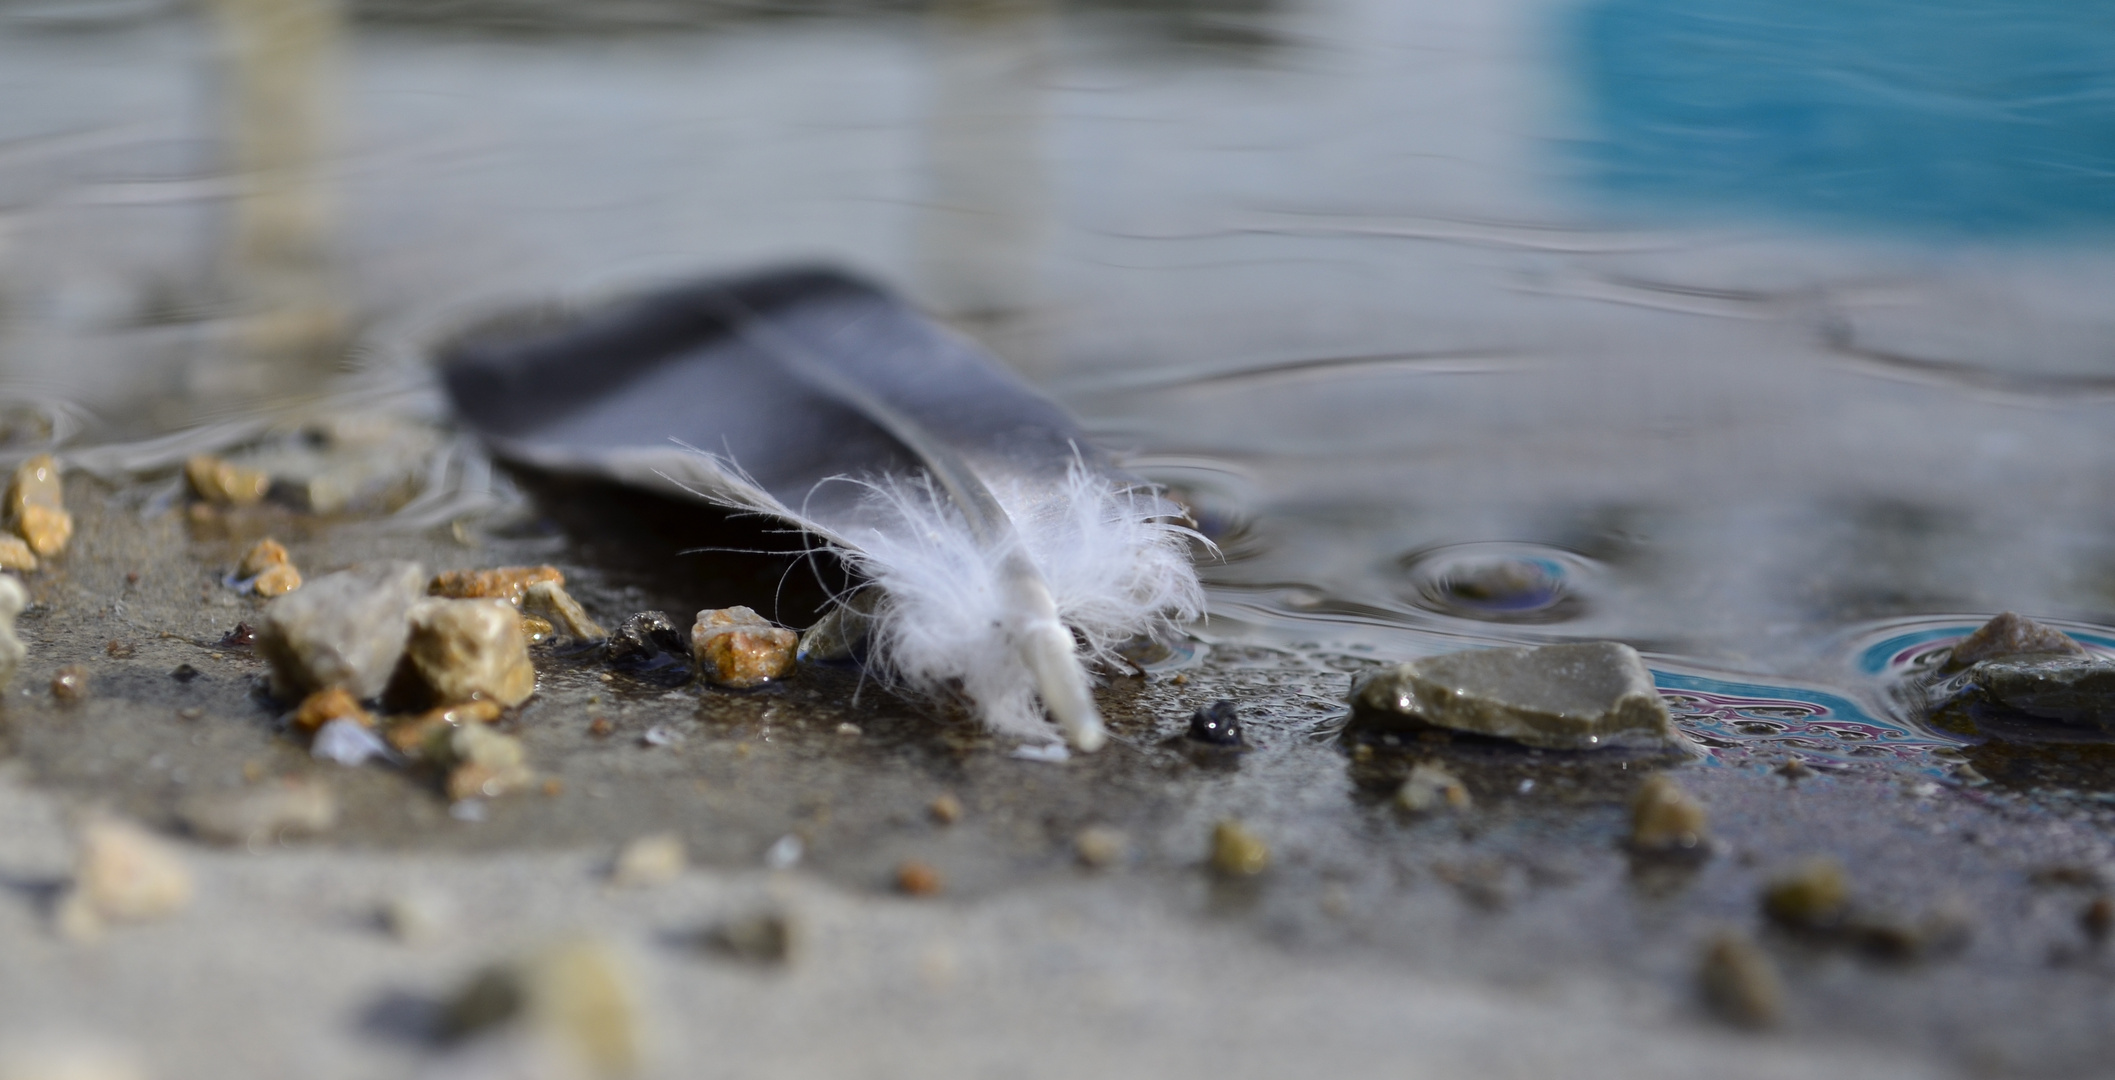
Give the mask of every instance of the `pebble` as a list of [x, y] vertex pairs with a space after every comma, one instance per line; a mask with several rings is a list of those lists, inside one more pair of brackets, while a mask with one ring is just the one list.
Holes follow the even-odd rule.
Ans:
[[9, 684], [27, 653], [27, 648], [16, 633], [15, 620], [28, 604], [28, 594], [20, 582], [10, 576], [0, 575], [0, 689]]
[[641, 888], [661, 885], [678, 879], [686, 868], [687, 862], [684, 844], [680, 836], [670, 831], [639, 837], [624, 844], [616, 855], [610, 875], [610, 883], [617, 888]]
[[763, 911], [721, 922], [706, 931], [701, 942], [707, 949], [730, 958], [762, 965], [782, 965], [790, 962], [796, 951], [798, 936], [796, 924], [788, 915], [775, 911]]
[[640, 989], [631, 965], [613, 946], [592, 939], [556, 944], [486, 969], [472, 978], [445, 1007], [443, 1026], [449, 1036], [460, 1039], [518, 1026], [536, 1038], [558, 1043], [576, 1056], [592, 1075], [610, 1077], [633, 1075], [641, 1070], [645, 1053]]
[[241, 467], [213, 455], [199, 454], [186, 459], [184, 469], [185, 479], [194, 495], [205, 502], [225, 506], [242, 506], [253, 505], [263, 500], [271, 488], [271, 478], [265, 471]]
[[870, 586], [854, 590], [834, 605], [800, 636], [797, 657], [801, 662], [834, 663], [855, 659], [866, 644], [874, 624], [873, 615], [883, 596], [880, 589]]
[[1706, 1003], [1721, 1018], [1737, 1026], [1758, 1029], [1774, 1026], [1781, 1020], [1784, 1009], [1784, 988], [1775, 964], [1763, 950], [1744, 935], [1727, 932], [1716, 935], [1707, 943], [1699, 972], [1699, 978]]
[[439, 573], [428, 582], [427, 593], [432, 596], [456, 599], [501, 599], [519, 608], [530, 585], [541, 582], [551, 582], [563, 586], [564, 575], [554, 567], [543, 565], [502, 567], [483, 570], [459, 570]]
[[317, 691], [303, 699], [292, 715], [290, 722], [293, 726], [307, 732], [315, 732], [333, 720], [344, 719], [352, 721], [363, 727], [373, 727], [376, 721], [343, 687], [331, 686]]
[[371, 728], [349, 718], [342, 717], [328, 721], [318, 729], [311, 742], [310, 750], [313, 758], [348, 767], [357, 767], [372, 759], [390, 760], [393, 752], [387, 742]]
[[1699, 801], [1671, 777], [1663, 773], [1648, 778], [1631, 801], [1631, 831], [1629, 842], [1634, 851], [1668, 853], [1708, 850], [1708, 813]]
[[804, 854], [805, 845], [797, 834], [787, 834], [774, 841], [764, 853], [764, 862], [768, 868], [776, 870], [786, 870], [797, 866]]
[[1395, 798], [1398, 806], [1407, 811], [1425, 813], [1441, 809], [1465, 810], [1472, 806], [1473, 801], [1465, 786], [1457, 777], [1436, 764], [1421, 763], [1414, 765], [1409, 775], [1398, 789]]
[[1802, 929], [1832, 929], [1840, 923], [1848, 907], [1849, 889], [1847, 876], [1840, 862], [1828, 857], [1814, 857], [1770, 881], [1763, 891], [1762, 904], [1765, 914], [1781, 924]]
[[1098, 825], [1082, 829], [1075, 838], [1074, 847], [1075, 854], [1081, 864], [1093, 869], [1107, 868], [1123, 860], [1129, 852], [1129, 840], [1125, 832], [1109, 826]]
[[61, 931], [71, 938], [94, 938], [106, 923], [151, 921], [166, 918], [188, 906], [194, 890], [191, 874], [173, 847], [137, 825], [120, 819], [100, 816], [87, 820], [79, 831], [74, 883], [60, 903], [58, 915]]
[[1775, 768], [1774, 772], [1784, 777], [1788, 781], [1797, 781], [1810, 778], [1816, 775], [1816, 771], [1802, 760], [1797, 758], [1791, 758]]
[[895, 877], [897, 889], [907, 895], [920, 897], [936, 895], [944, 889], [944, 882], [940, 872], [930, 864], [919, 860], [906, 860], [897, 867]]
[[288, 779], [250, 789], [199, 794], [184, 801], [178, 809], [179, 816], [190, 832], [201, 839], [224, 844], [265, 844], [285, 835], [314, 835], [333, 829], [339, 817], [339, 805], [331, 788], [320, 781]]
[[82, 665], [68, 665], [55, 672], [50, 684], [51, 693], [62, 703], [71, 704], [84, 700], [89, 696], [92, 680], [91, 672]]
[[693, 655], [706, 677], [717, 685], [733, 688], [753, 688], [792, 673], [799, 638], [793, 631], [773, 625], [749, 608], [739, 606], [723, 609], [708, 609], [699, 611], [692, 632]]
[[494, 731], [482, 724], [456, 728], [449, 737], [447, 747], [452, 766], [446, 781], [447, 794], [451, 800], [498, 796], [527, 788], [535, 781], [535, 773], [527, 766], [525, 750], [519, 739]]
[[1544, 646], [1478, 649], [1425, 658], [1382, 671], [1362, 681], [1353, 691], [1354, 723], [1380, 728], [1433, 726], [1508, 739], [1533, 747], [1556, 749], [1681, 745], [1681, 740], [1641, 658], [1631, 647], [1608, 641]]
[[1187, 735], [1189, 739], [1214, 746], [1237, 747], [1243, 744], [1243, 732], [1234, 703], [1229, 700], [1217, 700], [1195, 710], [1189, 720]]
[[278, 597], [301, 587], [302, 578], [284, 546], [274, 539], [265, 538], [256, 542], [244, 555], [236, 571], [237, 578], [249, 580], [249, 590], [260, 597]]
[[521, 607], [524, 612], [546, 618], [554, 628], [573, 638], [587, 641], [607, 639], [610, 635], [608, 631], [589, 616], [585, 610], [564, 588], [561, 580], [538, 580], [530, 584], [523, 593]]
[[421, 754], [454, 729], [473, 724], [490, 724], [503, 716], [503, 710], [495, 701], [484, 700], [440, 706], [425, 712], [393, 721], [386, 732], [386, 739], [393, 748], [408, 755]]
[[62, 552], [70, 540], [74, 527], [72, 517], [64, 508], [60, 469], [50, 454], [39, 454], [23, 462], [14, 472], [7, 494], [8, 519], [13, 529], [38, 557], [48, 558]]
[[1262, 873], [1270, 863], [1270, 851], [1266, 842], [1239, 822], [1228, 818], [1215, 824], [1211, 841], [1210, 864], [1216, 872], [1229, 877], [1248, 877]]
[[446, 704], [489, 699], [507, 708], [521, 704], [535, 692], [535, 675], [517, 612], [504, 601], [495, 599], [427, 599], [412, 606], [408, 615], [410, 630], [405, 649], [412, 670], [435, 703]]
[[1986, 660], [1971, 665], [1966, 676], [1976, 694], [2016, 712], [2041, 719], [2115, 730], [2115, 660], [2098, 656], [2081, 656], [2043, 653]]
[[341, 686], [358, 699], [374, 698], [383, 691], [404, 652], [409, 630], [409, 610], [420, 599], [425, 573], [416, 563], [389, 561], [326, 575], [265, 605], [255, 637], [256, 649], [272, 664], [272, 693], [282, 700], [297, 700], [324, 687]]
[[665, 612], [657, 611], [642, 611], [627, 617], [605, 643], [604, 652], [606, 661], [614, 666], [636, 668], [651, 666], [677, 657], [687, 666], [690, 661], [690, 650], [679, 629]]
[[942, 793], [934, 798], [928, 806], [928, 812], [934, 821], [942, 825], [952, 825], [962, 817], [964, 809], [959, 799], [951, 793]]
[[2062, 631], [2008, 611], [1998, 615], [1953, 646], [1942, 670], [1956, 671], [1986, 660], [2029, 654], [2088, 656], [2086, 648]]
[[27, 542], [18, 536], [0, 536], [0, 570], [12, 571], [26, 573], [37, 569], [39, 561]]

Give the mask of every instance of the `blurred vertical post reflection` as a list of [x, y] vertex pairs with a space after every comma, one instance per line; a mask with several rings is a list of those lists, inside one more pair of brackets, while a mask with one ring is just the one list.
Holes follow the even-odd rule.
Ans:
[[330, 370], [345, 342], [347, 319], [334, 287], [330, 251], [332, 209], [327, 174], [339, 105], [338, 56], [344, 32], [340, 0], [212, 0], [209, 13], [218, 37], [227, 153], [236, 181], [221, 272], [238, 320], [229, 352], [203, 358], [192, 372], [191, 388], [207, 408], [307, 391]]
[[1019, 317], [1035, 305], [1050, 217], [1050, 192], [1043, 146], [1044, 83], [1051, 68], [1052, 13], [1046, 0], [933, 0], [929, 18], [933, 81], [928, 130], [929, 195], [916, 236], [924, 295], [942, 311], [980, 334], [990, 335], [1002, 350], [1019, 329]]

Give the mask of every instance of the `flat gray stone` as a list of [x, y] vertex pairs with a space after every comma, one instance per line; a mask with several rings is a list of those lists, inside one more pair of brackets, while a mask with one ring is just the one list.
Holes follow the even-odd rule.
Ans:
[[2040, 654], [1981, 661], [1970, 668], [1966, 678], [1988, 701], [2027, 715], [2065, 723], [2115, 728], [2115, 660], [2093, 655], [2080, 656]]
[[380, 695], [404, 653], [410, 629], [409, 610], [425, 593], [426, 573], [417, 563], [388, 560], [320, 577], [266, 605], [255, 648], [272, 664], [272, 693], [288, 704], [327, 686], [341, 686], [360, 699]]
[[1507, 739], [1540, 748], [1577, 749], [1675, 745], [1682, 741], [1637, 651], [1619, 643], [1593, 643], [1472, 650], [1412, 661], [1380, 673], [1363, 683], [1354, 694], [1354, 706], [1366, 723], [1397, 721], [1408, 727], [1427, 725]]
[[2063, 632], [2012, 612], [2004, 612], [1995, 617], [1956, 644], [1950, 652], [1944, 666], [1945, 670], [1956, 671], [1983, 661], [2030, 654], [2058, 654], [2083, 657], [2090, 654], [2083, 646]]

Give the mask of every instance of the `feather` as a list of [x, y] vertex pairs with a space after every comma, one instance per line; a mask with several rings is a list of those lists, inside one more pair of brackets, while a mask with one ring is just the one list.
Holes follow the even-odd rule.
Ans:
[[1180, 509], [1089, 445], [1066, 414], [965, 339], [942, 329], [878, 288], [834, 271], [802, 268], [682, 286], [637, 299], [471, 335], [444, 351], [441, 373], [460, 416], [505, 459], [652, 488], [676, 485], [719, 504], [770, 515], [811, 533], [871, 586], [847, 597], [803, 643], [864, 634], [871, 664], [906, 686], [929, 693], [961, 693], [991, 729], [1033, 739], [1049, 738], [1046, 711], [1072, 746], [1091, 751], [1106, 739], [1087, 675], [1090, 662], [1112, 660], [1120, 643], [1202, 615], [1202, 594], [1188, 551], [1197, 534], [1178, 523]]

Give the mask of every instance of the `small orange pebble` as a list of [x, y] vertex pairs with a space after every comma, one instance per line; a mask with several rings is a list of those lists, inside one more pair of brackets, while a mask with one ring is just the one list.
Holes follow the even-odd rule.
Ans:
[[562, 586], [565, 576], [553, 566], [542, 565], [532, 567], [520, 566], [444, 572], [434, 576], [428, 584], [428, 595], [458, 599], [494, 598], [503, 599], [518, 607], [529, 586], [538, 582], [550, 581]]
[[254, 759], [244, 761], [241, 771], [245, 782], [254, 783], [262, 779], [267, 774], [263, 763]]
[[931, 801], [928, 807], [929, 814], [938, 824], [951, 825], [960, 819], [963, 813], [963, 807], [958, 798], [951, 793], [943, 793]]
[[554, 632], [554, 627], [550, 621], [540, 616], [531, 614], [521, 614], [520, 621], [524, 638], [531, 644], [539, 643], [548, 640]]
[[1171, 682], [1177, 686], [1187, 686], [1189, 679], [1186, 673], [1177, 673], [1172, 677]]
[[254, 578], [275, 566], [289, 565], [291, 561], [287, 549], [275, 539], [267, 537], [259, 540], [242, 556], [237, 569], [237, 577]]
[[912, 896], [929, 896], [938, 894], [944, 887], [944, 882], [938, 870], [929, 864], [918, 860], [907, 860], [897, 866], [896, 883], [899, 891]]
[[7, 492], [8, 516], [14, 530], [39, 557], [49, 557], [64, 550], [73, 532], [73, 518], [63, 507], [63, 492], [58, 464], [50, 454], [39, 454], [23, 462], [14, 473]]
[[750, 608], [737, 606], [725, 609], [709, 609], [698, 612], [692, 635], [694, 655], [707, 679], [719, 685], [734, 688], [753, 688], [792, 673], [799, 637], [793, 631], [770, 624]]
[[495, 701], [478, 700], [469, 702], [438, 707], [416, 715], [395, 719], [384, 736], [394, 748], [406, 754], [418, 754], [426, 748], [437, 733], [471, 724], [490, 724], [502, 716], [503, 710]]
[[606, 737], [612, 733], [614, 726], [607, 717], [598, 716], [592, 719], [588, 727], [588, 734], [596, 738]]
[[56, 698], [62, 702], [69, 703], [77, 702], [88, 696], [91, 676], [87, 668], [77, 665], [69, 665], [59, 669], [54, 675], [51, 681], [51, 691]]
[[112, 658], [121, 659], [130, 658], [136, 654], [136, 647], [131, 643], [116, 639], [112, 639], [106, 642], [105, 649], [106, 655]]
[[311, 694], [300, 703], [292, 717], [293, 724], [305, 731], [313, 732], [332, 720], [342, 718], [351, 719], [364, 727], [374, 728], [375, 721], [343, 687], [331, 686]]
[[271, 476], [261, 471], [237, 466], [213, 455], [199, 454], [186, 459], [184, 468], [186, 480], [192, 492], [207, 504], [246, 506], [260, 502], [270, 490]]
[[542, 791], [546, 797], [556, 797], [564, 793], [564, 784], [559, 778], [548, 778], [543, 782]]
[[39, 562], [36, 555], [27, 542], [19, 537], [11, 536], [0, 536], [0, 570], [8, 570], [26, 573], [37, 569]]
[[269, 598], [286, 594], [301, 587], [302, 579], [297, 569], [290, 564], [269, 567], [262, 573], [256, 576], [251, 585], [252, 591], [257, 595]]

